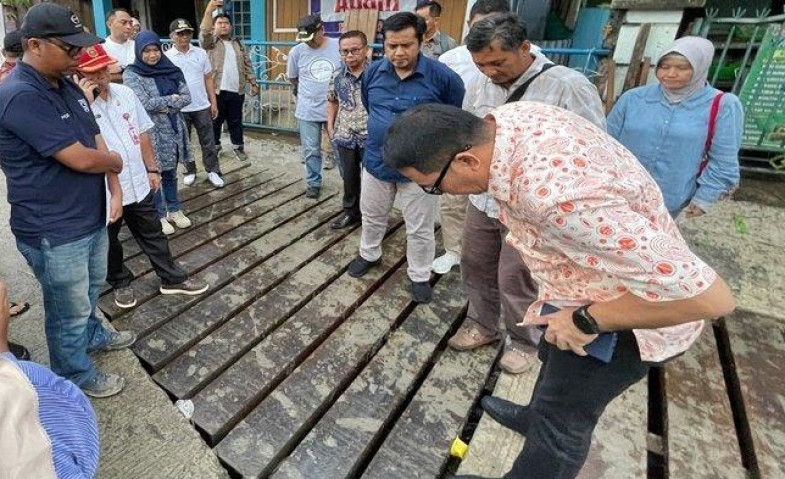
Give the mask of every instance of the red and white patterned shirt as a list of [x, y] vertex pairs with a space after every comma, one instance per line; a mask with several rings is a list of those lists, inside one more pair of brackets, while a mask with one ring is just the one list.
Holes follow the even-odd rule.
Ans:
[[[655, 182], [632, 154], [604, 131], [578, 115], [557, 107], [533, 102], [516, 102], [497, 108], [490, 113], [497, 123], [494, 155], [491, 166], [489, 192], [500, 204], [500, 220], [509, 230], [507, 242], [518, 250], [539, 285], [539, 296], [526, 313], [522, 324], [547, 324], [539, 315], [540, 307], [547, 302], [560, 308], [613, 300], [628, 292], [649, 301], [669, 301], [690, 298], [706, 290], [716, 280], [717, 274], [690, 250], [664, 205], [663, 198]], [[634, 330], [642, 360], [662, 361], [685, 351], [701, 335], [703, 320], [665, 328]]]

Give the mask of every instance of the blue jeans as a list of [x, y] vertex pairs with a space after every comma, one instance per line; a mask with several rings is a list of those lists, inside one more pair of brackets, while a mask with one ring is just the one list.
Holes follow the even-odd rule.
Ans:
[[94, 377], [96, 370], [88, 352], [100, 348], [109, 342], [111, 333], [105, 329], [95, 312], [99, 294], [104, 284], [107, 271], [108, 243], [106, 228], [101, 228], [94, 233], [73, 242], [52, 247], [45, 238], [38, 249], [17, 240], [17, 247], [33, 271], [42, 288], [45, 314], [45, 329], [50, 358], [50, 367], [57, 374], [80, 386]]
[[307, 187], [321, 188], [322, 180], [321, 172], [322, 168], [321, 137], [321, 131], [326, 122], [299, 120], [299, 125], [302, 153], [305, 163], [305, 179]]
[[159, 191], [155, 193], [155, 204], [159, 219], [167, 217], [167, 212], [175, 212], [181, 209], [178, 197], [177, 178], [176, 169], [161, 171], [161, 187]]

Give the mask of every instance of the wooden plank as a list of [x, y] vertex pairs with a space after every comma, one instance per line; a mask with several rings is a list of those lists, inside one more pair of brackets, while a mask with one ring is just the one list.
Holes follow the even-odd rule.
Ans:
[[[216, 220], [251, 205], [260, 200], [298, 182], [298, 180], [290, 177], [277, 177], [244, 192], [213, 204], [210, 208], [206, 208], [188, 215], [192, 223], [191, 227], [184, 229], [176, 228], [174, 234], [167, 236], [170, 245], [181, 237], [189, 235], [195, 230], [202, 226], [207, 227]], [[141, 255], [142, 251], [138, 243], [132, 237], [123, 243], [124, 258], [127, 262], [136, 256]]]
[[[286, 228], [273, 229], [272, 231], [226, 257], [221, 261], [213, 264], [193, 276], [205, 281], [214, 289], [219, 288], [261, 263], [279, 251], [328, 221], [336, 214], [336, 205], [323, 203], [310, 210], [308, 214], [299, 216], [287, 224]], [[202, 296], [184, 297], [180, 295], [159, 295], [114, 321], [118, 329], [128, 329], [136, 332], [141, 338], [170, 319], [198, 302]], [[281, 224], [289, 218], [284, 217], [279, 221], [273, 216], [269, 219], [274, 223]], [[196, 255], [200, 250], [191, 253]]]
[[[225, 392], [235, 384], [241, 385], [246, 394], [239, 395], [233, 388], [230, 402], [226, 396], [220, 398], [220, 403], [228, 402], [235, 407], [243, 404], [270, 384], [283, 371], [293, 369], [299, 356], [301, 361], [333, 327], [335, 323], [343, 319], [370, 290], [381, 282], [401, 258], [405, 250], [405, 231], [399, 229], [385, 244], [385, 261], [359, 281], [343, 276], [333, 283], [333, 278], [325, 278], [326, 266], [330, 266], [329, 275], [341, 274], [349, 263], [336, 257], [334, 248], [312, 263], [318, 271], [304, 268], [256, 302], [247, 307], [235, 318], [201, 341], [153, 376], [154, 380], [178, 398], [190, 397], [218, 375], [228, 369], [211, 387]], [[259, 357], [270, 352], [276, 351], [262, 366], [256, 364]], [[212, 396], [209, 392], [199, 398], [205, 409], [211, 408], [207, 404]], [[352, 236], [347, 240], [351, 246], [349, 261], [357, 254], [357, 243], [351, 244]], [[325, 289], [312, 296], [321, 283], [329, 283]], [[279, 327], [274, 332], [270, 331], [272, 327]], [[278, 326], [284, 320], [288, 322]]]
[[[246, 162], [241, 163], [237, 162], [221, 168], [223, 172], [222, 178], [225, 183], [225, 188], [247, 177], [266, 171], [268, 169], [255, 166], [251, 166], [251, 164]], [[208, 182], [199, 182], [189, 187], [183, 187], [178, 190], [179, 197], [182, 204], [186, 204], [190, 200], [199, 196], [206, 194], [216, 189]]]
[[[272, 477], [282, 478], [297, 477], [353, 477], [361, 472], [365, 463], [374, 454], [378, 442], [384, 438], [384, 430], [395, 422], [401, 408], [416, 388], [420, 379], [428, 372], [428, 364], [439, 352], [440, 343], [465, 310], [467, 302], [461, 286], [460, 275], [453, 274], [442, 277], [435, 286], [432, 303], [417, 306], [400, 327], [392, 332], [387, 342], [287, 459], [283, 462]], [[297, 401], [297, 396], [288, 398]]]
[[785, 319], [740, 311], [725, 319], [736, 374], [740, 383], [740, 394], [744, 409], [744, 423], [749, 425], [750, 440], [754, 449], [754, 462], [751, 467], [758, 473], [757, 477], [770, 478], [785, 478], [785, 380]]
[[667, 461], [671, 477], [706, 477], [741, 478], [746, 477], [722, 369], [713, 332], [710, 325], [694, 345], [681, 357], [668, 364], [665, 369], [665, 395], [667, 399]]
[[450, 445], [463, 429], [468, 419], [471, 408], [482, 391], [498, 354], [499, 345], [485, 347], [469, 352], [460, 352], [450, 349], [445, 350], [429, 375], [363, 474], [364, 478], [387, 478], [391, 477], [422, 478], [440, 477], [449, 458]]
[[[239, 313], [284, 280], [300, 279], [300, 301], [308, 294], [304, 281], [311, 280], [315, 289], [321, 286], [320, 273], [327, 278], [337, 276], [340, 272], [333, 263], [342, 259], [347, 264], [356, 255], [360, 237], [359, 229], [353, 235], [351, 229], [337, 230], [326, 224], [280, 252], [270, 259], [202, 300], [198, 307], [186, 311], [138, 342], [133, 350], [153, 371], [157, 371], [176, 356]], [[331, 262], [325, 263], [317, 261], [305, 265], [339, 240], [340, 246], [326, 255]], [[268, 318], [269, 310], [256, 310], [261, 318]], [[276, 325], [268, 323], [266, 333]]]
[[[236, 250], [266, 234], [283, 223], [305, 212], [310, 208], [327, 201], [328, 197], [318, 203], [304, 197], [299, 197], [280, 206], [275, 199], [271, 199], [272, 204], [267, 207], [267, 212], [255, 219], [242, 225], [222, 236], [211, 238], [212, 234], [229, 229], [218, 224], [215, 231], [207, 225], [195, 233], [194, 241], [195, 249], [177, 258], [178, 265], [189, 274], [196, 272], [220, 258]], [[132, 283], [137, 301], [137, 307], [158, 294], [160, 280], [149, 265], [149, 261], [145, 255], [138, 261], [129, 260], [127, 265], [134, 275], [147, 271]], [[111, 295], [106, 295], [99, 299], [99, 307], [112, 320], [134, 309], [123, 309], [116, 306]], [[233, 216], [224, 219], [225, 223], [240, 222]], [[173, 245], [173, 255], [177, 254], [178, 242]], [[291, 194], [300, 196], [299, 189]], [[142, 260], [148, 263], [146, 267], [142, 264]], [[184, 237], [183, 241], [188, 241], [190, 237]], [[284, 196], [285, 200], [291, 199]]]
[[632, 54], [628, 71], [624, 81], [622, 92], [626, 91], [636, 86], [640, 74], [641, 62], [651, 28], [651, 23], [646, 23], [641, 26], [636, 38]]
[[[248, 476], [268, 475], [279, 460], [286, 456], [296, 443], [329, 406], [331, 400], [348, 386], [365, 365], [369, 357], [380, 348], [384, 339], [395, 324], [406, 316], [411, 306], [410, 283], [403, 266], [345, 321], [313, 353], [222, 440], [214, 450], [222, 461], [241, 474]], [[195, 423], [214, 439], [221, 431], [222, 425], [209, 416], [214, 411], [203, 411], [195, 399], [196, 410], [193, 419]]]

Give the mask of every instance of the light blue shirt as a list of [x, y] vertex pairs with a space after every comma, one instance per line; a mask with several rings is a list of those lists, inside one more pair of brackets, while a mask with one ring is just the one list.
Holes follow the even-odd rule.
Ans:
[[[29, 361], [18, 361], [9, 351], [0, 355], [18, 366], [29, 380], [37, 395], [39, 419], [52, 445], [52, 457], [58, 479], [82, 479], [95, 477], [97, 471], [100, 451], [97, 420], [90, 402], [84, 394], [77, 386], [54, 373], [48, 368]], [[3, 435], [10, 431], [2, 431]]]
[[744, 116], [741, 102], [735, 95], [726, 93], [721, 100], [707, 168], [698, 179], [698, 173], [708, 133], [708, 123], [713, 98], [719, 91], [708, 85], [698, 93], [678, 104], [669, 104], [662, 91], [661, 86], [657, 84], [638, 88], [628, 91], [619, 98], [607, 120], [607, 131], [635, 155], [657, 183], [662, 191], [667, 208], [674, 217], [691, 202], [707, 212], [719, 198], [737, 187], [740, 178], [738, 154], [741, 144]]
[[325, 122], [327, 113], [327, 95], [329, 83], [333, 73], [342, 66], [337, 39], [331, 38], [325, 38], [325, 43], [317, 50], [302, 42], [291, 49], [287, 61], [287, 77], [298, 80], [295, 117], [300, 120]]

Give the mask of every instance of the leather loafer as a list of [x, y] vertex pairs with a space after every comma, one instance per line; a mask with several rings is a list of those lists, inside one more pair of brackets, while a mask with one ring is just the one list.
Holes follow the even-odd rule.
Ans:
[[507, 428], [517, 432], [525, 436], [527, 431], [528, 420], [525, 407], [497, 397], [487, 396], [481, 400], [482, 409], [498, 423]]
[[361, 220], [350, 215], [344, 214], [333, 222], [331, 225], [331, 229], [342, 229], [361, 223]]

